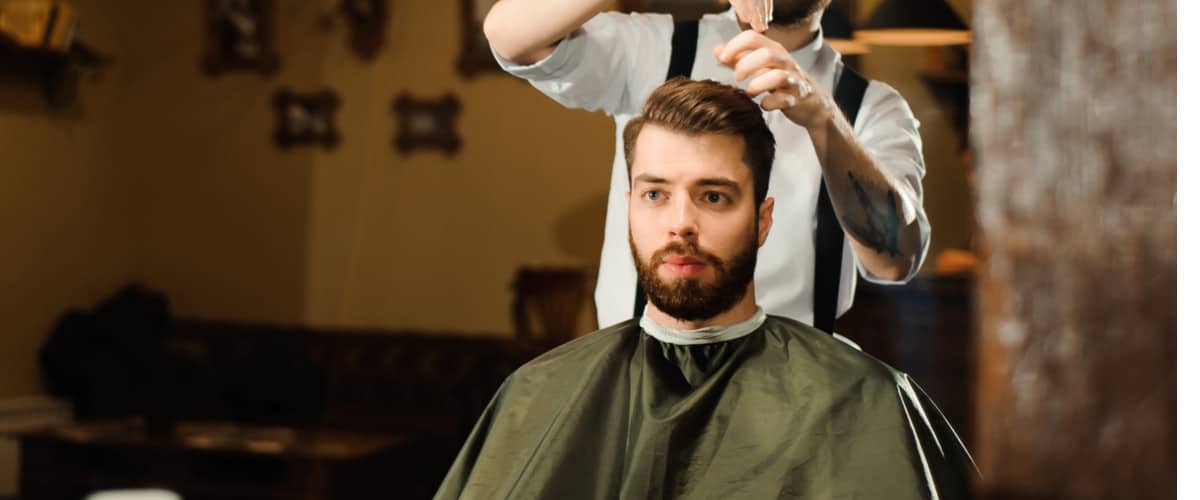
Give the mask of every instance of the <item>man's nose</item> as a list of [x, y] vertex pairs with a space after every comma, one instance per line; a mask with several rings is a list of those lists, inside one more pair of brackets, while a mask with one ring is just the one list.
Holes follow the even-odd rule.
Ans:
[[673, 238], [680, 238], [692, 241], [696, 240], [698, 235], [697, 212], [694, 204], [686, 200], [677, 203], [672, 215], [673, 220], [670, 229], [670, 236]]

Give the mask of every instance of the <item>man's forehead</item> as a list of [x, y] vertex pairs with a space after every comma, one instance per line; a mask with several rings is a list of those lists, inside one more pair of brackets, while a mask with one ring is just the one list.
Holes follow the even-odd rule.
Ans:
[[734, 135], [709, 133], [689, 134], [655, 125], [647, 124], [638, 136], [630, 172], [632, 180], [651, 177], [674, 183], [686, 183], [708, 178], [725, 178], [739, 183], [751, 181], [751, 171], [745, 163], [743, 139]]

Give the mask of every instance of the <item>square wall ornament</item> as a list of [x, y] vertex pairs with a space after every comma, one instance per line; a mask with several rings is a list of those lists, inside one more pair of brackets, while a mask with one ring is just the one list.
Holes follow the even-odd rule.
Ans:
[[461, 141], [457, 129], [457, 121], [460, 105], [458, 98], [449, 92], [440, 99], [428, 100], [417, 99], [406, 93], [402, 93], [394, 100], [393, 107], [398, 119], [398, 132], [395, 139], [395, 145], [400, 152], [407, 155], [418, 150], [440, 150], [448, 156], [453, 156], [461, 149]]
[[350, 33], [349, 45], [352, 50], [364, 61], [369, 61], [374, 59], [383, 45], [387, 19], [389, 2], [385, 0], [341, 0], [341, 8], [347, 20]]
[[264, 75], [273, 75], [279, 70], [280, 59], [275, 46], [274, 17], [275, 12], [273, 0], [206, 0], [206, 21], [205, 40], [206, 52], [201, 61], [202, 67], [207, 74], [214, 76], [229, 72], [242, 71], [258, 72]]
[[335, 113], [340, 104], [338, 96], [328, 89], [306, 94], [299, 94], [284, 88], [275, 93], [274, 104], [277, 114], [277, 126], [274, 136], [276, 144], [282, 149], [288, 149], [295, 146], [312, 145], [322, 146], [326, 149], [332, 149], [340, 143], [341, 135], [335, 127]]
[[461, 0], [461, 23], [460, 27], [461, 37], [461, 50], [458, 61], [458, 70], [462, 76], [470, 78], [482, 73], [493, 72], [502, 72], [491, 52], [489, 44], [483, 32], [483, 22], [491, 8], [498, 0]]

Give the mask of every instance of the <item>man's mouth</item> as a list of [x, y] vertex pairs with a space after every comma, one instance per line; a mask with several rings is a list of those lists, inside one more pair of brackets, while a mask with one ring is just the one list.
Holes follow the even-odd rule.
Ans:
[[692, 278], [701, 274], [708, 266], [707, 262], [697, 257], [682, 255], [672, 255], [663, 258], [661, 268], [666, 271], [669, 275], [681, 278]]
[[663, 262], [666, 264], [679, 265], [691, 265], [704, 264], [705, 262], [701, 259], [692, 256], [682, 255], [671, 255], [663, 258]]

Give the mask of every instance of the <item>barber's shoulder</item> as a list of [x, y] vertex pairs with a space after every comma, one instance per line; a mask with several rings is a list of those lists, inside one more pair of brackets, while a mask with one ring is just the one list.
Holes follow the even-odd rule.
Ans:
[[909, 104], [905, 98], [896, 88], [885, 82], [877, 80], [869, 80], [867, 88], [864, 95], [859, 118], [864, 118], [868, 121], [872, 121], [872, 118], [883, 118], [911, 120], [915, 128], [917, 125], [916, 118]]
[[880, 80], [868, 79], [868, 84], [864, 95], [864, 99], [883, 100], [897, 99], [904, 100], [902, 94], [894, 87], [886, 82]]

